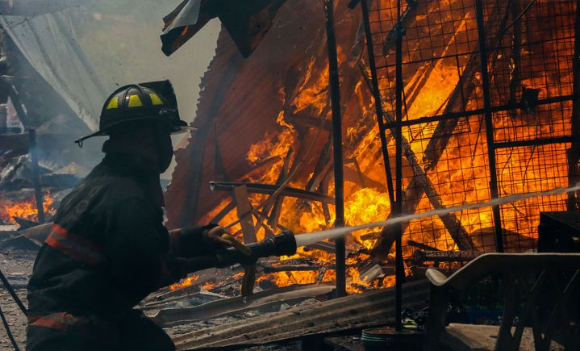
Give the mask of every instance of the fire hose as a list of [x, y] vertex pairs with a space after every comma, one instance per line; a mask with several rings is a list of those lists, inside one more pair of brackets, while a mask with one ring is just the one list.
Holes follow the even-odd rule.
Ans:
[[294, 234], [289, 230], [285, 230], [280, 234], [255, 243], [244, 245], [227, 234], [222, 237], [231, 243], [232, 247], [211, 254], [193, 257], [185, 260], [185, 268], [187, 272], [191, 272], [211, 268], [224, 268], [236, 264], [241, 264], [245, 272], [242, 284], [242, 295], [247, 296], [251, 295], [253, 290], [255, 280], [256, 268], [256, 264], [259, 258], [273, 256], [292, 255], [296, 253], [297, 246]]
[[[27, 310], [23, 303], [16, 294], [14, 290], [0, 269], [0, 279], [5, 287], [19, 307], [24, 314], [27, 315]], [[18, 345], [11, 332], [10, 327], [0, 306], [0, 317], [1, 319], [7, 334], [15, 350], [19, 351]]]

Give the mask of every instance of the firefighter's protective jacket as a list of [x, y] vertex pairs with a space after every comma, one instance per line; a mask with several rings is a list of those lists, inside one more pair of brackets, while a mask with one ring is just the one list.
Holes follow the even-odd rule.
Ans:
[[[136, 340], [125, 340], [132, 337], [129, 329], [139, 325], [134, 317], [136, 313], [131, 309], [150, 293], [183, 277], [174, 257], [169, 252], [170, 245], [168, 231], [163, 225], [163, 195], [159, 180], [159, 174], [142, 159], [136, 156], [107, 154], [103, 161], [63, 200], [55, 217], [51, 233], [38, 254], [28, 288], [29, 318], [27, 350], [51, 350], [48, 346], [60, 342], [61, 347], [73, 338], [90, 339], [96, 342], [111, 343], [107, 347], [114, 350], [113, 345], [121, 345], [125, 348]], [[203, 245], [196, 245], [200, 254], [207, 250]], [[195, 234], [201, 237], [205, 227], [200, 227]], [[136, 334], [146, 334], [151, 332], [136, 330]], [[173, 346], [168, 337], [165, 344]], [[130, 328], [120, 326], [124, 324], [131, 324]]]

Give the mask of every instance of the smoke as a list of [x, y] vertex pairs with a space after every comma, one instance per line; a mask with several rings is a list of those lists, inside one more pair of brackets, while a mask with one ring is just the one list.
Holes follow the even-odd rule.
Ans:
[[[171, 79], [176, 91], [181, 118], [190, 123], [195, 119], [201, 79], [215, 53], [220, 24], [219, 20], [213, 20], [185, 45], [170, 57], [166, 57], [161, 51], [161, 42], [159, 37], [163, 23], [162, 18], [170, 12], [178, 5], [179, 1], [163, 2], [148, 0], [124, 0], [123, 2], [107, 0], [89, 2], [77, 0], [82, 6], [74, 7], [72, 15], [72, 24], [81, 45], [103, 83], [108, 95], [117, 88], [127, 84], [166, 79]], [[175, 166], [174, 161], [167, 172], [161, 176], [169, 179]], [[173, 142], [176, 147], [185, 134], [174, 136]], [[101, 143], [104, 139], [99, 140], [87, 140], [86, 143]]]

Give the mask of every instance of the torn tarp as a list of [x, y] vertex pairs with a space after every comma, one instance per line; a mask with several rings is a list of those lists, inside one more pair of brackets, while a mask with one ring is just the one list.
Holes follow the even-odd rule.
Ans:
[[162, 51], [169, 56], [178, 49], [213, 18], [218, 17], [236, 44], [243, 56], [247, 57], [253, 52], [272, 25], [273, 18], [286, 0], [184, 0], [176, 9], [164, 18], [165, 25], [161, 36], [162, 44]]
[[23, 56], [40, 75], [63, 99], [74, 113], [78, 115], [91, 130], [97, 130], [101, 106], [101, 102], [105, 100], [106, 94], [101, 82], [78, 43], [68, 16], [66, 12], [61, 12], [41, 15], [32, 18], [21, 16], [0, 16], [0, 25], [4, 31], [11, 39]]

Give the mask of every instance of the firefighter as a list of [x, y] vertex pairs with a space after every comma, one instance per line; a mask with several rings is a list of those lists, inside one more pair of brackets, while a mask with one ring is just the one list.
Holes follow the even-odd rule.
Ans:
[[62, 202], [54, 220], [52, 231], [38, 254], [28, 288], [28, 310], [27, 347], [28, 351], [75, 350], [175, 350], [173, 342], [158, 326], [133, 307], [151, 292], [177, 281], [186, 275], [182, 264], [185, 258], [214, 252], [229, 244], [220, 237], [226, 231], [221, 227], [213, 224], [168, 232], [163, 223], [163, 195], [159, 177], [169, 166], [173, 153], [170, 135], [188, 127], [179, 117], [175, 95], [169, 81], [129, 85], [118, 89], [105, 102], [100, 119], [100, 130], [77, 141], [81, 147], [84, 139], [99, 135], [106, 135], [110, 137], [103, 145], [104, 159]]

